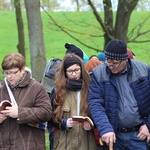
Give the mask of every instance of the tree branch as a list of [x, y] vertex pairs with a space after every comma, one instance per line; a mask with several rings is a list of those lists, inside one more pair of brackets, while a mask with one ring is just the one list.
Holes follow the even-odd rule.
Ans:
[[69, 33], [71, 32], [67, 31], [69, 30], [64, 27], [59, 25], [53, 18], [44, 8], [44, 7], [41, 6], [41, 7], [43, 10], [48, 16], [52, 21], [55, 26], [56, 26], [62, 31], [75, 40], [84, 46], [85, 46], [90, 49], [94, 50], [98, 52], [102, 52], [104, 51], [97, 48], [93, 48], [93, 47], [88, 45], [81, 41], [77, 38], [71, 34]]
[[100, 25], [104, 31], [107, 35], [108, 37], [109, 35], [110, 39], [114, 39], [113, 38], [109, 33], [105, 25], [102, 20], [95, 7], [91, 1], [92, 0], [87, 0], [88, 2], [88, 3], [92, 9], [93, 11], [93, 13], [97, 20], [100, 24]]
[[[148, 15], [148, 17], [144, 19], [142, 23], [140, 23], [132, 29], [128, 36], [129, 39], [131, 39], [127, 41], [130, 42], [136, 43], [135, 42], [137, 43], [138, 41], [139, 43], [150, 42], [150, 40], [135, 40], [141, 36], [146, 34], [150, 32], [150, 30], [144, 31], [146, 32], [141, 32], [141, 30], [143, 26], [146, 22], [148, 19], [149, 17], [150, 19], [150, 15]], [[136, 35], [132, 38], [132, 36], [133, 36], [136, 31]]]

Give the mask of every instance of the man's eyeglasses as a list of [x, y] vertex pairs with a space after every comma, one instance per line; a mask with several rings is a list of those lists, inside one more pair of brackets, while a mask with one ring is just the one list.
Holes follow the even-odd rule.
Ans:
[[3, 71], [3, 74], [6, 76], [11, 75], [11, 76], [16, 74], [19, 70], [19, 69], [16, 71], [10, 71], [6, 72], [8, 71]]
[[66, 70], [67, 73], [71, 75], [74, 73], [77, 74], [81, 73], [80, 72], [80, 68], [77, 68], [73, 70]]
[[117, 68], [121, 65], [122, 61], [123, 60], [119, 61], [115, 61], [110, 59], [106, 59], [105, 63], [107, 66], [111, 66]]

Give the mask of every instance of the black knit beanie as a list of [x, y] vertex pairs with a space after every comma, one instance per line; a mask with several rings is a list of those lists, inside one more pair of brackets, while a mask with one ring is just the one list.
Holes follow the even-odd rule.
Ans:
[[127, 47], [124, 41], [116, 39], [115, 39], [113, 40], [112, 40], [106, 45], [104, 53], [105, 53], [106, 58], [111, 59], [120, 60], [124, 60], [128, 58]]
[[73, 53], [77, 55], [82, 59], [83, 59], [83, 51], [78, 47], [72, 44], [68, 43], [67, 44], [66, 42], [65, 47], [67, 50], [66, 49], [66, 54], [69, 53]]
[[81, 62], [80, 61], [77, 57], [70, 55], [72, 56], [67, 57], [64, 62], [64, 71], [66, 71], [68, 67], [69, 67], [75, 64], [79, 64], [81, 67]]

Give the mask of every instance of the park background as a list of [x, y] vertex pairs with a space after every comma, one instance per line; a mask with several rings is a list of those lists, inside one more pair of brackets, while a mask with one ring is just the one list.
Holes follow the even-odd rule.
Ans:
[[[93, 54], [98, 54], [101, 52], [97, 51], [91, 50], [84, 46], [79, 43], [75, 40], [70, 37], [63, 32], [59, 30], [57, 30], [53, 25], [53, 29], [51, 29], [51, 25], [49, 19], [49, 18], [43, 11], [42, 13], [43, 28], [44, 36], [44, 40], [47, 60], [53, 57], [63, 58], [64, 55], [66, 50], [64, 46], [66, 42], [68, 42], [76, 45], [80, 47], [89, 56]], [[15, 12], [0, 11], [0, 21], [1, 19], [0, 28], [0, 60], [2, 61], [3, 57], [8, 53], [13, 51], [17, 52], [17, 48], [18, 40], [17, 30], [15, 18]], [[128, 46], [135, 54], [137, 60], [140, 60], [150, 64], [150, 42], [148, 43], [129, 43]], [[82, 22], [87, 23], [94, 22], [94, 18], [92, 14], [89, 12], [67, 12], [66, 11], [65, 16], [72, 18], [74, 18], [74, 22], [78, 23]], [[51, 15], [61, 22], [65, 25], [69, 27], [79, 31], [84, 29], [85, 30], [89, 29], [90, 28], [81, 27], [81, 29], [77, 29], [80, 27], [75, 26], [74, 23], [70, 22], [68, 24], [67, 20], [62, 19], [64, 16], [64, 12], [51, 12]], [[25, 37], [25, 48], [27, 60], [27, 66], [30, 67], [30, 53], [28, 36], [27, 25], [26, 15], [24, 11], [23, 16], [24, 21]], [[131, 29], [135, 24], [136, 24], [141, 21], [142, 21], [142, 17], [148, 15], [149, 12], [133, 12], [130, 24]], [[99, 45], [99, 49], [103, 49], [103, 40], [98, 39], [94, 38], [95, 42]], [[81, 35], [80, 34], [77, 38], [82, 39], [83, 42], [88, 43], [89, 41], [88, 37]], [[144, 25], [145, 30], [150, 30], [150, 18], [145, 25], [145, 27]], [[95, 32], [92, 28], [90, 32]], [[150, 34], [146, 35], [150, 38]], [[96, 20], [95, 23], [96, 25]], [[91, 45], [93, 44], [92, 42]]]
[[[78, 46], [89, 56], [93, 54], [98, 55], [104, 48], [104, 42], [102, 39], [93, 37], [93, 40], [89, 38], [86, 34], [81, 34], [77, 35], [77, 39], [79, 39], [85, 43], [91, 44], [91, 46], [96, 45], [100, 51], [95, 51], [88, 48], [77, 41], [62, 31], [57, 28], [51, 21], [49, 16], [44, 12], [41, 7], [41, 13], [43, 25], [44, 42], [45, 46], [46, 54], [47, 61], [53, 57], [63, 58], [66, 50], [64, 46], [66, 42], [72, 43]], [[74, 30], [75, 31], [87, 33], [92, 34], [98, 32], [99, 29], [92, 27], [95, 26], [99, 26], [92, 12], [86, 10], [86, 7], [82, 7], [82, 11], [76, 11], [75, 5], [71, 3], [71, 0], [65, 0], [67, 1], [61, 0], [61, 8], [53, 10], [47, 12], [60, 23], [64, 26]], [[17, 52], [18, 36], [17, 30], [15, 10], [10, 10], [0, 9], [0, 21], [1, 19], [0, 28], [0, 61], [2, 61], [4, 56], [10, 52]], [[138, 23], [142, 22], [145, 17], [146, 21], [142, 29], [144, 31], [149, 31], [144, 37], [146, 39], [150, 39], [150, 19], [149, 14], [150, 16], [150, 9], [148, 8], [144, 10], [136, 9], [132, 14], [130, 20], [129, 29], [127, 30], [131, 31], [134, 26], [138, 25]], [[150, 65], [150, 42], [143, 43], [128, 43], [128, 47], [135, 53], [137, 60], [145, 62]], [[30, 52], [29, 41], [28, 29], [26, 12], [24, 9], [22, 12], [24, 26], [25, 40], [26, 65], [31, 68]], [[48, 134], [46, 134], [46, 141], [47, 139], [46, 146], [48, 150], [49, 139], [48, 141]], [[117, 3], [114, 3], [117, 1], [113, 1], [113, 9], [116, 10]], [[0, 69], [0, 79], [3, 79], [2, 69]], [[103, 15], [102, 9], [99, 13]], [[40, 66], [44, 68], [46, 66]], [[147, 2], [149, 1], [144, 1]]]
[[[46, 60], [50, 59], [53, 57], [63, 58], [66, 50], [64, 46], [66, 42], [74, 44], [78, 46], [89, 56], [93, 54], [98, 54], [104, 50], [104, 38], [94, 37], [92, 38], [87, 35], [91, 34], [96, 35], [99, 31], [99, 25], [96, 20], [92, 12], [86, 7], [85, 7], [83, 3], [80, 11], [76, 11], [75, 3], [71, 3], [72, 0], [65, 0], [61, 1], [58, 1], [60, 5], [56, 8], [52, 10], [45, 12], [41, 6], [41, 12], [43, 27], [44, 43], [46, 54]], [[0, 21], [1, 19], [0, 28], [0, 60], [2, 61], [3, 57], [8, 53], [13, 51], [17, 51], [18, 37], [16, 20], [15, 9], [8, 10], [2, 9], [0, 12]], [[132, 32], [133, 28], [137, 30], [141, 28], [142, 32], [149, 31], [144, 36], [139, 38], [143, 40], [149, 40], [150, 34], [150, 8], [149, 10], [150, 5], [148, 0], [143, 0], [145, 6], [143, 10], [143, 2], [141, 6], [139, 0], [138, 6], [132, 14], [130, 19], [128, 31]], [[149, 60], [150, 56], [150, 51], [149, 44], [150, 46], [150, 41], [143, 43], [128, 43], [128, 48], [132, 50], [136, 54], [136, 59], [150, 64]], [[25, 9], [22, 9], [22, 13], [24, 28], [25, 42], [26, 64], [31, 69], [30, 51], [29, 40], [28, 29], [27, 18]], [[70, 36], [61, 30], [52, 22], [50, 17], [52, 17], [59, 23], [70, 30], [76, 31], [75, 35], [77, 39], [74, 39]], [[97, 51], [89, 48], [77, 41], [80, 40], [85, 44], [88, 44], [94, 47], [94, 46], [98, 49]], [[115, 11], [117, 7], [117, 1], [112, 0], [113, 7], [114, 11], [114, 18], [115, 16]], [[103, 12], [102, 7], [99, 11], [100, 15], [103, 16]], [[1, 72], [0, 77], [2, 78], [4, 77]], [[101, 5], [99, 4], [97, 9], [99, 9]], [[81, 34], [77, 34], [78, 31]], [[46, 66], [40, 66], [43, 68]], [[100, 2], [101, 0], [97, 1]], [[142, 21], [145, 20], [145, 22]]]

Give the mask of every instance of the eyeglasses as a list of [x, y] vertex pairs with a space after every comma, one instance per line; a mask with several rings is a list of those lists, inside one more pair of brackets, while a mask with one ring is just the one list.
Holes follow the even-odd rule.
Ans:
[[105, 63], [107, 66], [111, 66], [117, 68], [121, 65], [122, 61], [122, 60], [118, 62], [117, 60], [117, 62], [113, 60], [110, 59], [106, 59]]
[[9, 72], [5, 71], [7, 72], [3, 71], [3, 73], [5, 76], [11, 75], [11, 76], [16, 74], [19, 70], [19, 69], [16, 71], [7, 71]]
[[77, 74], [81, 73], [80, 72], [80, 68], [77, 68], [73, 70], [66, 70], [67, 73], [71, 75], [74, 73]]

